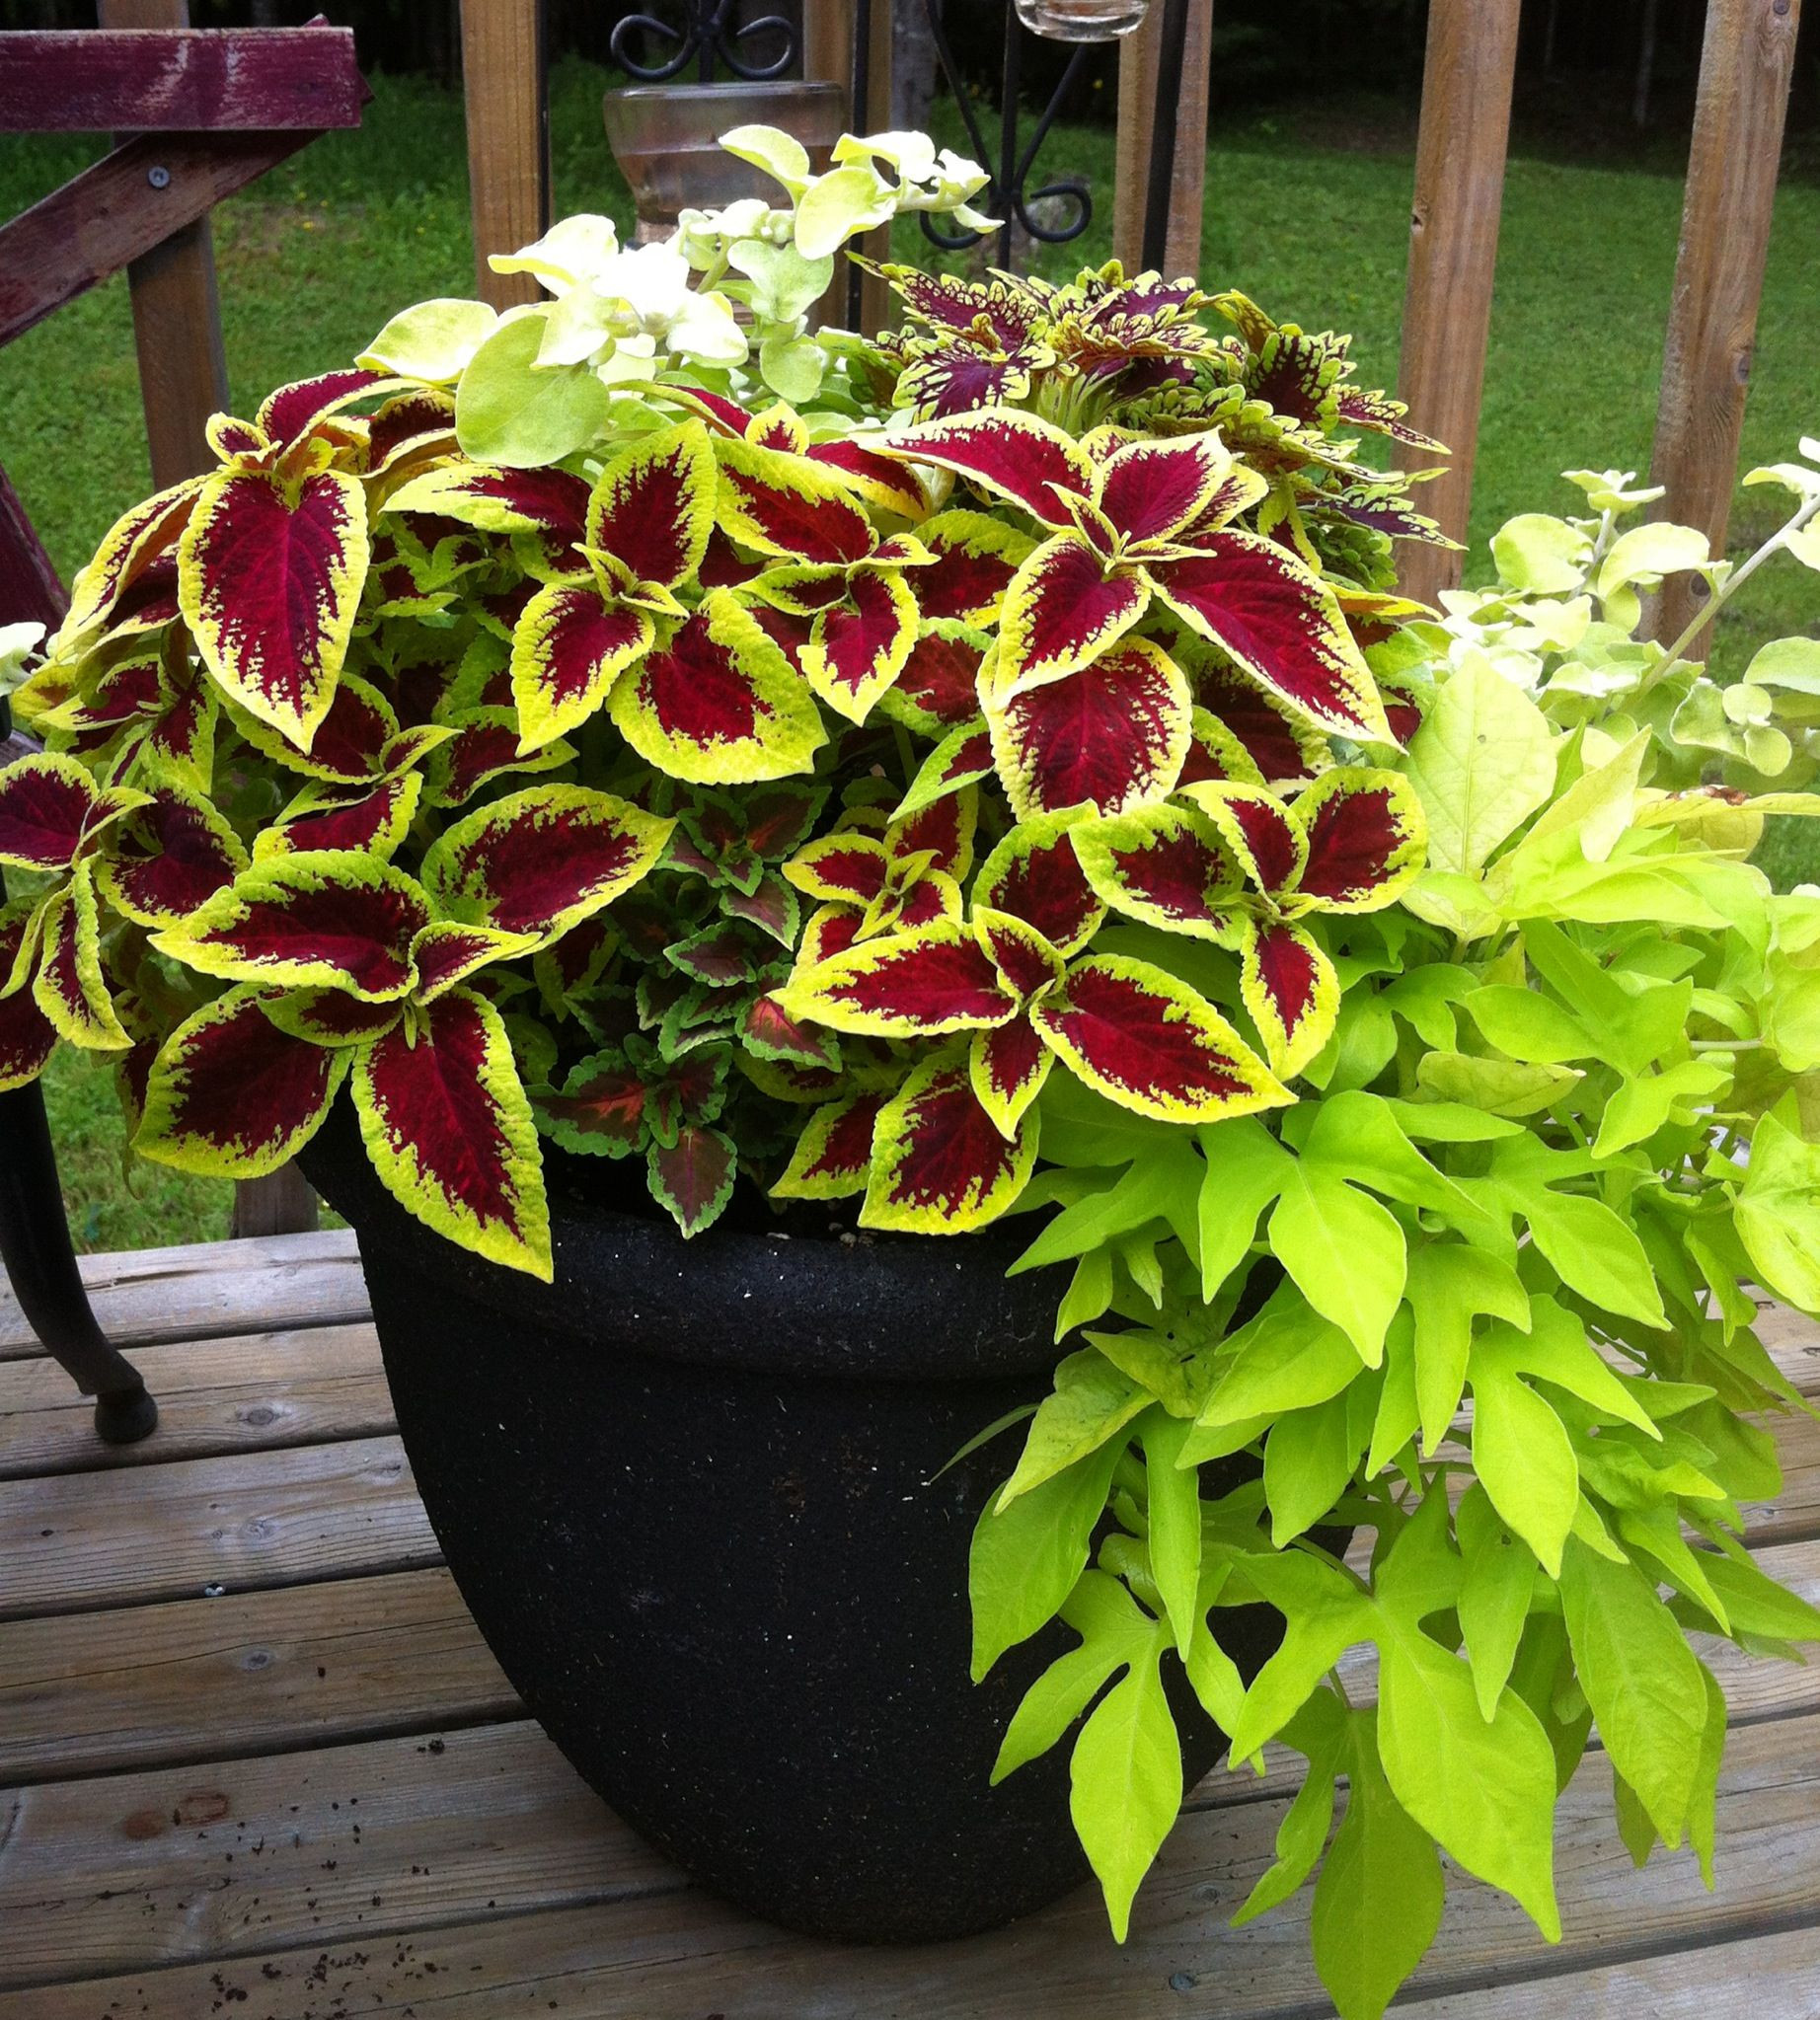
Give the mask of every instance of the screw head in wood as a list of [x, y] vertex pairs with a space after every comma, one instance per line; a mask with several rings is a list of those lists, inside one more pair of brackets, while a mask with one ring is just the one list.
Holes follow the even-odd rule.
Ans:
[[169, 187], [171, 180], [170, 169], [162, 165], [155, 165], [148, 170], [147, 179], [149, 185], [156, 189], [163, 189]]

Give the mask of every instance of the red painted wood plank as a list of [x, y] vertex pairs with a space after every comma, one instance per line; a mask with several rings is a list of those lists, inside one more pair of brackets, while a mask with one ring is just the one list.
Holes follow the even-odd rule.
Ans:
[[238, 133], [149, 135], [127, 142], [0, 229], [0, 344], [6, 343], [73, 298], [207, 213], [214, 204], [258, 178], [316, 137], [310, 130]]
[[67, 608], [67, 595], [4, 469], [0, 469], [0, 623], [35, 621], [44, 624], [47, 632], [55, 630]]
[[320, 130], [357, 126], [365, 94], [350, 29], [327, 27], [212, 31], [179, 30], [14, 31], [0, 40], [0, 131], [82, 131]]

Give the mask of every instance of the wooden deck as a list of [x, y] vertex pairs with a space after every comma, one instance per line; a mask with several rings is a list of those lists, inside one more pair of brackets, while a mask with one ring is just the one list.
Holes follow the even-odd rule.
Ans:
[[[103, 1324], [133, 1350], [162, 1405], [162, 1427], [146, 1446], [111, 1453], [0, 1290], [0, 2020], [532, 2020], [544, 2014], [684, 2020], [1230, 2020], [1329, 2013], [1306, 1954], [1305, 1899], [1238, 1933], [1223, 1918], [1267, 1861], [1292, 1778], [1215, 1775], [1200, 1788], [1140, 1902], [1130, 1946], [1114, 1948], [1091, 1893], [994, 1937], [939, 1950], [865, 1952], [808, 1942], [755, 1923], [696, 1891], [599, 1805], [517, 1706], [443, 1571], [397, 1437], [350, 1235], [326, 1234], [91, 1259], [84, 1266]], [[1718, 1892], [1706, 1895], [1686, 1854], [1634, 1871], [1616, 1836], [1602, 1759], [1590, 1757], [1566, 1799], [1557, 1841], [1565, 1940], [1551, 1951], [1502, 1898], [1463, 1885], [1406, 2002], [1434, 2019], [1809, 2020], [1820, 2011], [1820, 1672], [1719, 1653], [1736, 1728], [1720, 1789]], [[1820, 1600], [1820, 1424], [1787, 1425], [1785, 1496], [1750, 1514], [1764, 1563]], [[1806, 1393], [1820, 1394], [1820, 1331], [1773, 1310], [1764, 1334]]]

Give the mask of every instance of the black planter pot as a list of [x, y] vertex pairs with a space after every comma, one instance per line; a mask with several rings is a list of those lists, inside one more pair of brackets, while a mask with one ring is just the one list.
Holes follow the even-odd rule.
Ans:
[[[1028, 1234], [859, 1243], [716, 1231], [686, 1245], [666, 1221], [559, 1198], [551, 1287], [459, 1251], [401, 1211], [372, 1176], [344, 1100], [304, 1159], [309, 1177], [355, 1227], [402, 1433], [430, 1518], [464, 1598], [512, 1684], [576, 1768], [626, 1820], [711, 1888], [776, 1923], [842, 1939], [900, 1942], [959, 1936], [999, 1924], [1053, 1901], [1088, 1875], [1068, 1818], [1066, 1746], [990, 1788], [988, 1774], [1006, 1724], [1028, 1683], [1073, 1638], [1057, 1626], [1004, 1660], [981, 1686], [970, 1683], [966, 1560], [976, 1516], [1016, 1456], [1009, 1438], [936, 1475], [975, 1432], [1047, 1388], [1058, 1282], [1003, 1274]], [[1190, 1711], [1189, 1776], [1212, 1764], [1219, 1736]], [[590, 1188], [624, 1188], [623, 1166], [589, 1167]], [[1244, 1669], [1263, 1661], [1275, 1638], [1260, 1619]]]

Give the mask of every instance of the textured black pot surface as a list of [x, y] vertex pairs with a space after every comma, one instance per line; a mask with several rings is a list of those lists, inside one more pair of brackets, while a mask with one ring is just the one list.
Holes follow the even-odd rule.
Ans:
[[[1002, 1274], [1025, 1235], [858, 1244], [716, 1231], [686, 1245], [666, 1222], [601, 1210], [559, 1214], [554, 1287], [479, 1261], [419, 1227], [377, 1186], [342, 1103], [306, 1158], [310, 1176], [355, 1225], [402, 1433], [431, 1520], [466, 1603], [512, 1683], [575, 1767], [627, 1820], [710, 1887], [765, 1917], [812, 1933], [883, 1943], [953, 1937], [996, 1925], [1052, 1901], [1087, 1876], [1068, 1817], [1066, 1745], [991, 1788], [988, 1777], [1005, 1726], [1030, 1681], [1074, 1639], [1058, 1626], [1004, 1659], [982, 1686], [970, 1683], [966, 1559], [975, 1519], [1014, 1459], [1011, 1438], [941, 1470], [985, 1424], [1047, 1390], [1056, 1282]], [[1218, 1736], [1206, 1725], [1190, 1737], [1189, 1776], [1212, 1764]], [[1241, 1664], [1251, 1671], [1272, 1645], [1266, 1635]]]

